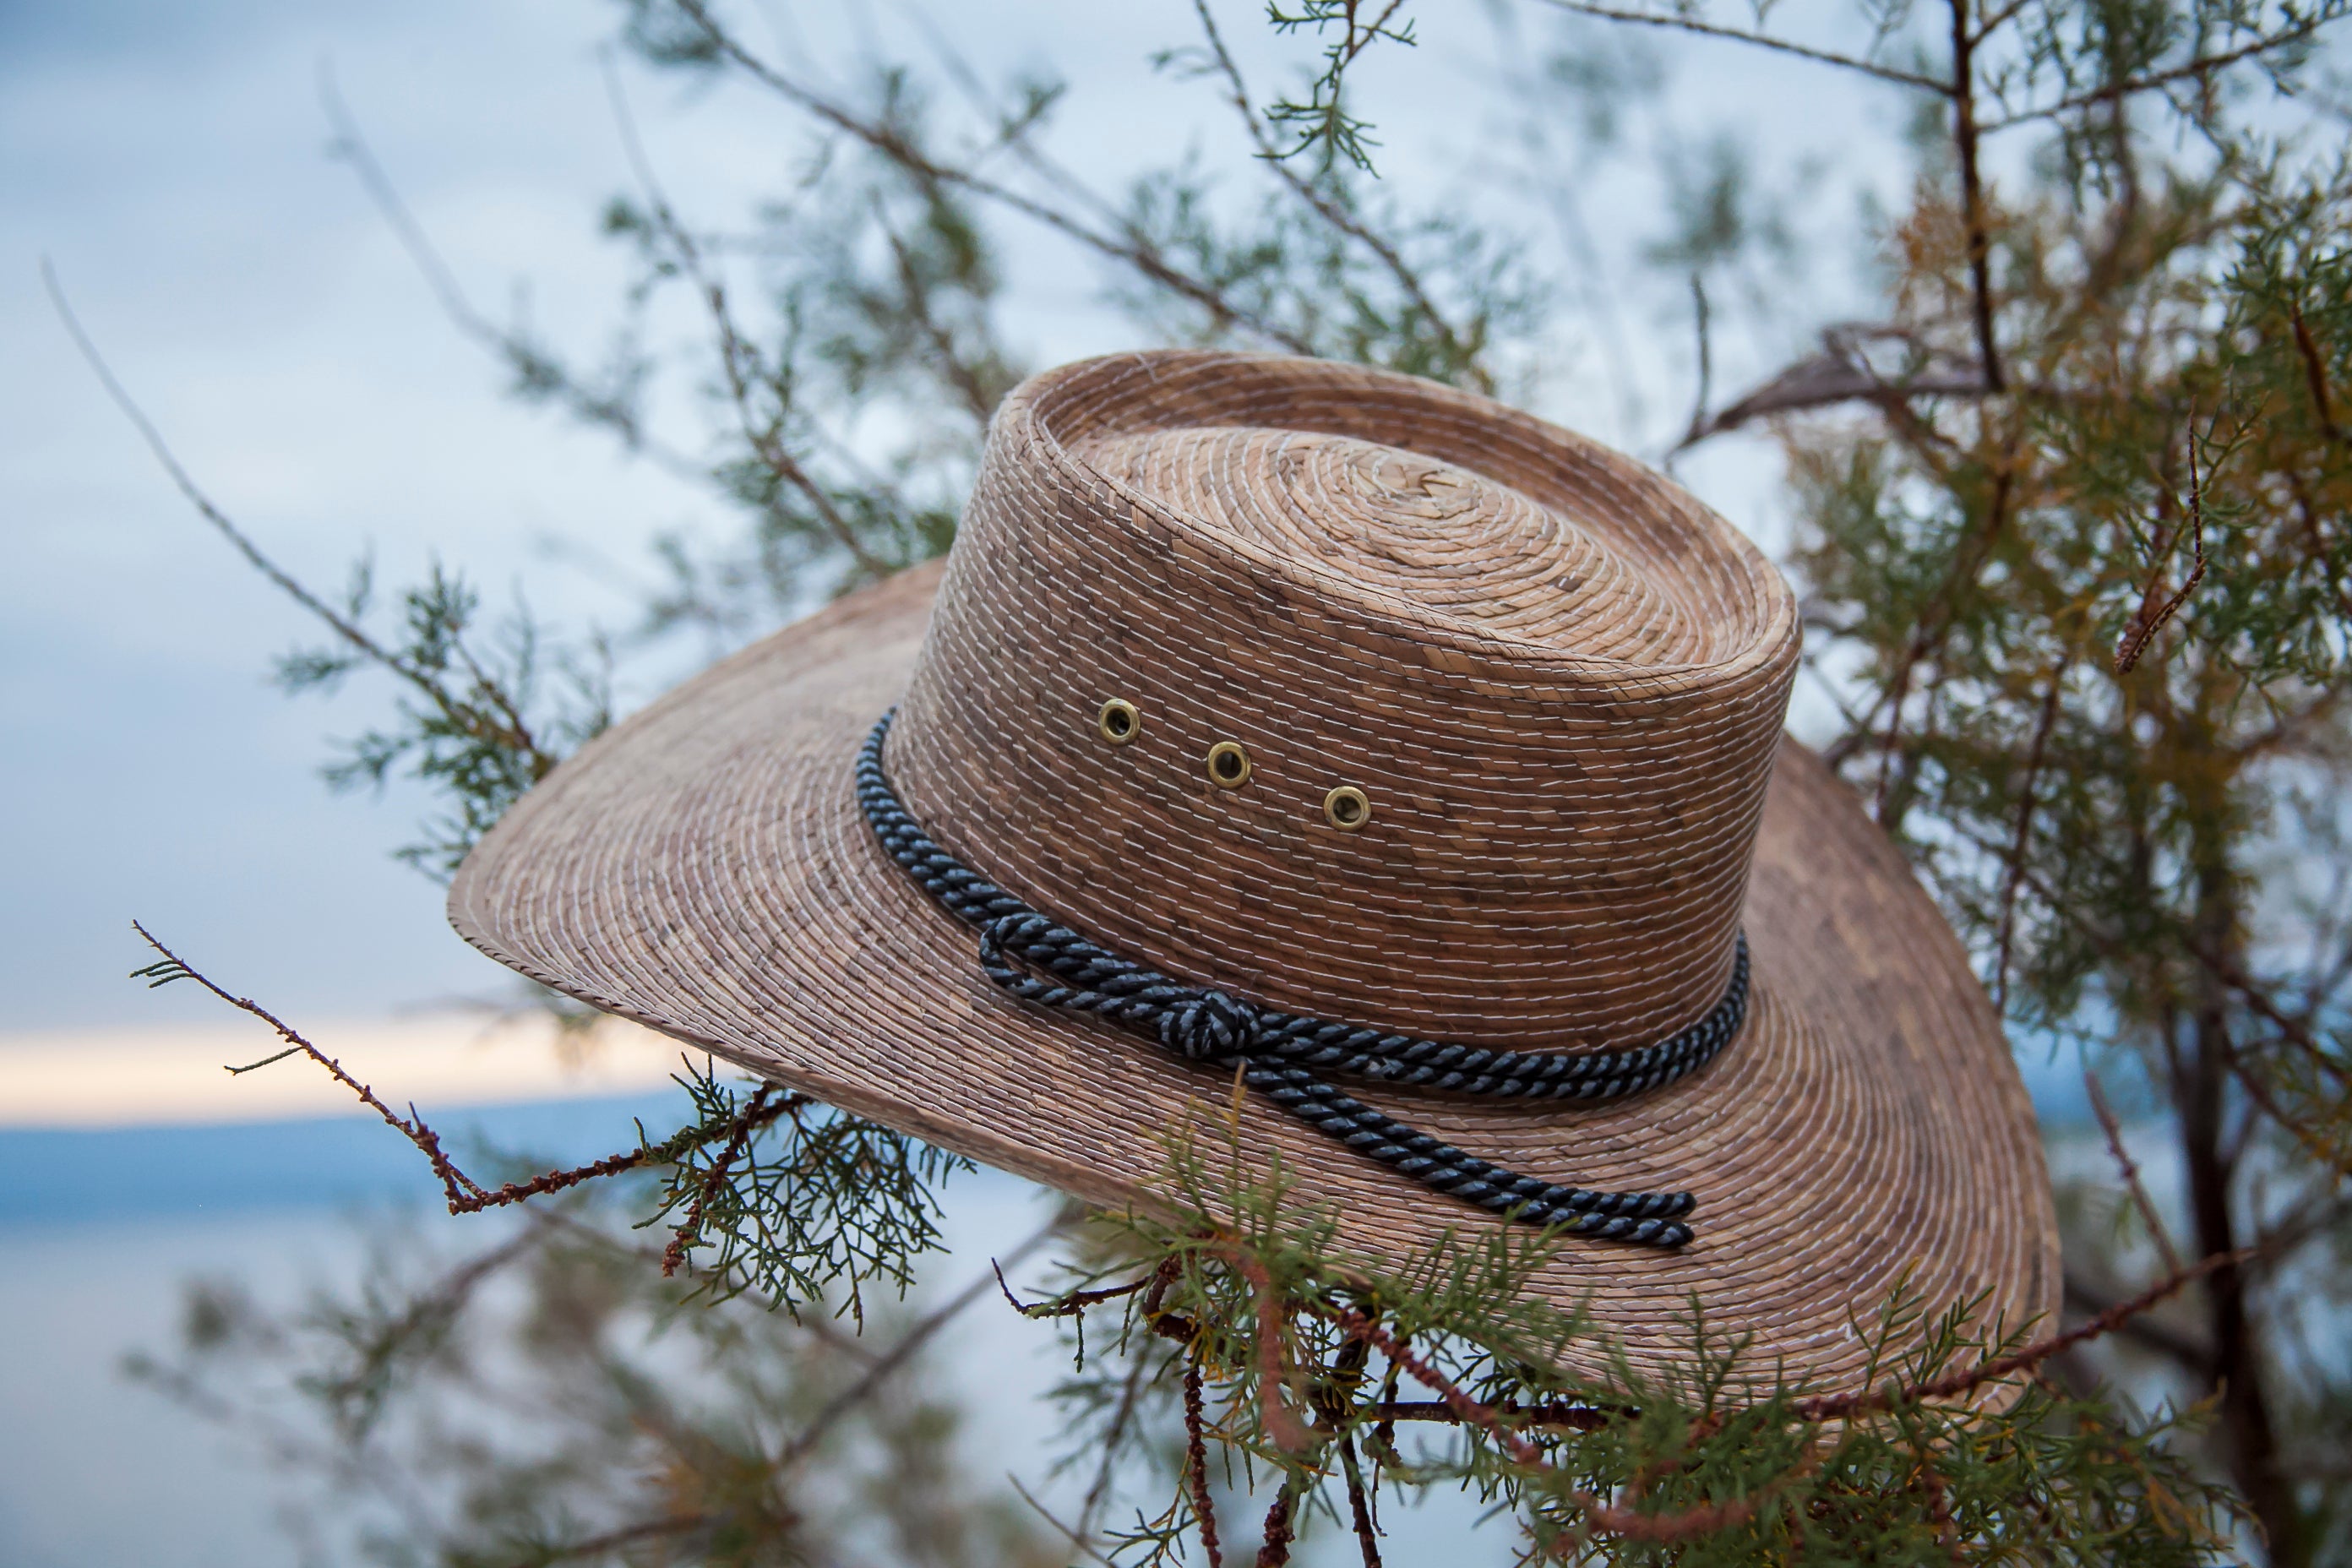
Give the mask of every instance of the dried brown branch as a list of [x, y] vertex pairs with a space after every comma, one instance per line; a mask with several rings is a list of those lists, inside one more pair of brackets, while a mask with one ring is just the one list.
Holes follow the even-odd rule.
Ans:
[[2193, 431], [2187, 443], [2189, 475], [2189, 526], [2192, 533], [2193, 566], [2180, 588], [2165, 597], [2162, 563], [2177, 545], [2181, 530], [2177, 524], [2155, 552], [2156, 563], [2139, 606], [2127, 623], [2115, 654], [2114, 671], [2118, 678], [2128, 673], [2137, 663], [2158, 631], [2182, 607], [2204, 578], [2208, 567], [2203, 531], [2201, 481], [2198, 468], [2197, 443]]
[[734, 1121], [727, 1141], [708, 1169], [682, 1222], [676, 1227], [662, 1257], [662, 1273], [667, 1279], [686, 1266], [688, 1250], [698, 1237], [708, 1203], [721, 1188], [733, 1163], [748, 1144], [754, 1127], [771, 1118], [765, 1114], [777, 1090], [773, 1084], [761, 1083]]
[[[1664, 1513], [1645, 1513], [1610, 1503], [1580, 1489], [1568, 1488], [1565, 1496], [1580, 1509], [1591, 1531], [1632, 1540], [1664, 1542], [1716, 1532], [1744, 1523], [1787, 1488], [1810, 1474], [1817, 1460], [1816, 1445], [1810, 1440], [1797, 1463], [1774, 1480], [1739, 1499]], [[1485, 1429], [1514, 1461], [1531, 1468], [1552, 1469], [1540, 1449], [1505, 1422], [1501, 1412], [1470, 1395], [1362, 1312], [1350, 1309], [1322, 1313], [1351, 1338], [1360, 1338], [1435, 1393], [1459, 1422]]]
[[[2151, 1312], [2140, 1314], [2118, 1323], [2113, 1331], [2116, 1337], [2164, 1355], [2198, 1376], [2210, 1376], [2214, 1355], [2210, 1340], [2202, 1339], [2170, 1325]], [[2110, 1310], [2116, 1304], [2114, 1295], [2071, 1273], [2063, 1281], [2063, 1299], [2066, 1309], [2086, 1319]]]
[[1177, 1260], [1172, 1258], [1164, 1260], [1153, 1272], [1122, 1285], [1100, 1289], [1077, 1290], [1045, 1301], [1024, 1303], [1013, 1294], [1000, 1269], [996, 1278], [1005, 1300], [1024, 1317], [1049, 1318], [1077, 1315], [1092, 1305], [1128, 1297], [1157, 1287], [1163, 1291], [1178, 1271]]
[[[190, 979], [220, 1000], [261, 1020], [288, 1043], [287, 1048], [254, 1063], [225, 1069], [236, 1075], [249, 1072], [295, 1055], [306, 1055], [419, 1149], [442, 1184], [450, 1214], [461, 1215], [509, 1205], [650, 1164], [667, 1163], [718, 1134], [689, 1127], [664, 1143], [615, 1154], [593, 1163], [488, 1190], [458, 1168], [441, 1147], [440, 1137], [410, 1105], [406, 1118], [397, 1113], [372, 1089], [289, 1026], [249, 998], [237, 997], [187, 963], [135, 921], [132, 929], [162, 959], [132, 973], [153, 987]], [[770, 1102], [756, 1119], [739, 1116], [729, 1136], [737, 1138], [806, 1102], [795, 1096]]]
[[1361, 1339], [1421, 1384], [1436, 1393], [1459, 1423], [1475, 1426], [1487, 1433], [1515, 1462], [1536, 1468], [1544, 1464], [1542, 1451], [1505, 1423], [1497, 1410], [1470, 1396], [1372, 1318], [1353, 1308], [1322, 1313], [1349, 1337]]
[[2322, 354], [2305, 319], [2299, 303], [2290, 304], [2291, 331], [2304, 370], [2316, 420], [2323, 432], [2332, 441], [2340, 445], [2352, 444], [2352, 439], [2337, 426], [2334, 416], [2329, 381]]
[[278, 1060], [298, 1052], [307, 1055], [394, 1129], [400, 1131], [425, 1154], [437, 1178], [441, 1180], [453, 1215], [488, 1205], [488, 1194], [455, 1166], [441, 1148], [438, 1137], [411, 1109], [411, 1116], [403, 1118], [371, 1089], [291, 1027], [252, 999], [236, 996], [188, 964], [135, 920], [132, 930], [161, 957], [161, 962], [133, 972], [134, 977], [148, 979], [151, 988], [183, 979], [192, 980], [220, 1000], [259, 1019], [275, 1031], [289, 1048], [269, 1059]]
[[[1616, 1416], [1611, 1412], [1587, 1405], [1567, 1402], [1528, 1404], [1507, 1401], [1489, 1406], [1496, 1415], [1522, 1426], [1555, 1426], [1581, 1431], [1597, 1431]], [[1383, 1424], [1400, 1421], [1460, 1424], [1464, 1415], [1444, 1401], [1411, 1401], [1386, 1397], [1367, 1406], [1365, 1413]]]
[[1290, 1548], [1295, 1539], [1295, 1512], [1304, 1483], [1296, 1475], [1286, 1479], [1266, 1515], [1262, 1531], [1262, 1544], [1255, 1560], [1256, 1568], [1284, 1568], [1291, 1560]]
[[1978, 43], [1968, 24], [1969, 0], [1948, 0], [1951, 17], [1952, 80], [1948, 93], [1953, 107], [1953, 141], [1959, 174], [1966, 249], [1971, 279], [1971, 300], [1979, 363], [1987, 392], [1997, 394], [2004, 390], [2004, 373], [1996, 338], [1990, 268], [1990, 235], [1979, 164], [1980, 131], [1978, 123], [1973, 55]]
[[1222, 1568], [1222, 1558], [1213, 1500], [1209, 1486], [1204, 1427], [1202, 1373], [1197, 1360], [1188, 1355], [1182, 1382], [1183, 1424], [1186, 1436], [1185, 1478], [1208, 1568]]
[[1937, 1378], [1902, 1387], [1798, 1400], [1791, 1410], [1800, 1419], [1831, 1421], [1882, 1413], [1901, 1406], [1952, 1400], [1990, 1384], [2030, 1371], [2067, 1350], [2104, 1335], [2209, 1275], [2243, 1264], [2254, 1256], [2255, 1248], [2242, 1247], [2227, 1252], [2212, 1254], [2169, 1275], [2072, 1330]]
[[[1378, 1544], [1379, 1531], [1373, 1516], [1360, 1464], [1351, 1436], [1343, 1431], [1338, 1443], [1349, 1505], [1350, 1525], [1357, 1538], [1363, 1568], [1383, 1568]], [[1361, 1342], [1349, 1342], [1360, 1346]]]

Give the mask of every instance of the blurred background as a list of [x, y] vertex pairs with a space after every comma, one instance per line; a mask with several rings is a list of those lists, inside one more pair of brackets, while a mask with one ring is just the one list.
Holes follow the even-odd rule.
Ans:
[[[564, 637], [607, 639], [618, 711], [827, 594], [826, 572], [772, 573], [723, 605], [675, 616], [683, 561], [723, 558], [740, 509], [674, 454], [712, 450], [708, 367], [648, 377], [627, 439], [517, 373], [519, 341], [587, 367], [680, 359], [709, 333], [686, 300], [631, 302], [646, 268], [609, 204], [637, 190], [625, 131], [689, 224], [749, 232], [832, 151], [803, 115], [733, 79], [658, 68], [624, 39], [630, 9], [574, 0], [393, 6], [265, 0], [44, 5], [0, 3], [0, 1560], [13, 1564], [297, 1562], [341, 1552], [290, 1429], [226, 1420], [158, 1373], [190, 1330], [192, 1280], [298, 1321], [396, 1253], [457, 1256], [522, 1222], [448, 1216], [417, 1153], [299, 1058], [244, 1078], [221, 1070], [278, 1049], [268, 1029], [184, 984], [152, 992], [127, 973], [151, 961], [133, 918], [233, 993], [256, 998], [465, 1150], [550, 1164], [597, 1157], [688, 1114], [676, 1048], [636, 1030], [561, 1031], [508, 976], [449, 933], [436, 879], [394, 857], [435, 807], [412, 780], [331, 791], [319, 771], [393, 709], [381, 688], [287, 696], [269, 672], [317, 628], [197, 515], [76, 348], [42, 269], [198, 485], [285, 569], [331, 591], [366, 556], [384, 583], [460, 567], [498, 614], [518, 600]], [[1865, 226], [1906, 196], [1908, 105], [1835, 76], [1790, 79], [1731, 51], [1661, 51], [1525, 7], [1462, 5], [1418, 47], [1369, 64], [1381, 176], [1412, 202], [1492, 223], [1559, 279], [1503, 356], [1503, 395], [1659, 462], [1703, 398], [1686, 261], [1718, 255], [1708, 364], [1717, 399], [1774, 371], [1874, 291]], [[883, 67], [906, 65], [951, 127], [982, 97], [1050, 79], [1064, 88], [1041, 142], [1076, 183], [1118, 193], [1151, 168], [1240, 164], [1251, 148], [1197, 59], [1198, 24], [1186, 5], [994, 0], [956, 6], [746, 5], [742, 35], [810, 79], [863, 92]], [[1055, 1507], [1081, 1507], [1084, 1475], [1051, 1473], [1041, 1401], [1068, 1347], [990, 1298], [946, 1328], [965, 1467], [992, 1486], [1008, 1470]], [[1114, 268], [1047, 227], [998, 226], [993, 331], [1027, 368], [1176, 336], [1127, 300]], [[950, 1299], [1051, 1213], [1043, 1194], [985, 1172], [950, 1182], [941, 1260], [906, 1310]], [[1777, 555], [1788, 546], [1777, 447], [1737, 432], [1676, 459], [1675, 472]], [[1232, 5], [1224, 27], [1239, 64], [1270, 89], [1302, 78], [1312, 51]], [[2034, 1046], [2023, 1064], [2053, 1137], [2082, 1127], [2079, 1068], [2068, 1051]], [[920, 425], [905, 407], [877, 410], [850, 439], [887, 457]], [[1477, 1518], [1468, 1504], [1417, 1527], [1449, 1544]], [[399, 209], [353, 161], [355, 130]], [[1801, 695], [1799, 732], [1825, 715]]]

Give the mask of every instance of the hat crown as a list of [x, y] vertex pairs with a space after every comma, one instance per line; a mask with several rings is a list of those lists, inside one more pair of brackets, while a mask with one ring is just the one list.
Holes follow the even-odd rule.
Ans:
[[[1412, 378], [1317, 361], [1165, 352], [1086, 362], [1025, 382], [998, 411], [889, 752], [906, 803], [946, 847], [1033, 906], [1177, 976], [1286, 1009], [1464, 1043], [1547, 1049], [1643, 1045], [1701, 1016], [1721, 995], [1799, 643], [1794, 598], [1760, 552], [1694, 498], [1628, 458], [1500, 405]], [[1133, 705], [1131, 733], [1105, 729], [1110, 700]], [[1354, 821], [1335, 791], [1361, 792]]]

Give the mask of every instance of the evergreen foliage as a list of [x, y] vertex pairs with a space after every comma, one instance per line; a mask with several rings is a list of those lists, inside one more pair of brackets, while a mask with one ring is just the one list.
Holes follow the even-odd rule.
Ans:
[[[1864, 0], [1822, 34], [1780, 32], [1769, 7], [1529, 2], [1577, 28], [1532, 110], [1590, 158], [1623, 153], [1625, 29], [1686, 48], [1744, 48], [1773, 72], [1845, 71], [1916, 106], [1916, 183], [1873, 237], [1885, 289], [1875, 319], [1830, 326], [1818, 351], [1719, 407], [1710, 394], [1713, 298], [1794, 242], [1724, 143], [1678, 150], [1650, 266], [1696, 308], [1698, 385], [1684, 446], [1760, 428], [1787, 454], [1814, 692], [1843, 716], [1822, 749], [1920, 868], [2027, 1049], [2080, 1049], [2114, 1159], [2067, 1187], [2069, 1321], [1995, 1325], [1898, 1293], [1872, 1329], [1885, 1363], [1859, 1399], [1785, 1385], [1689, 1309], [1704, 1373], [1675, 1383], [1556, 1371], [1559, 1346], [1605, 1345], [1605, 1328], [1527, 1304], [1515, 1289], [1548, 1242], [1516, 1233], [1369, 1269], [1332, 1262], [1327, 1223], [1223, 1157], [1213, 1115], [1170, 1144], [1181, 1215], [1099, 1215], [1066, 1229], [1071, 1289], [1023, 1310], [1066, 1325], [1077, 1367], [1061, 1394], [1069, 1458], [1093, 1479], [1052, 1553], [1129, 1563], [1286, 1561], [1293, 1535], [1333, 1530], [1377, 1562], [1381, 1499], [1464, 1489], [1517, 1518], [1529, 1561], [2168, 1563], [2260, 1553], [2280, 1565], [2352, 1561], [2352, 1374], [2340, 1351], [2352, 1273], [2352, 877], [2346, 872], [2352, 586], [2352, 152], [2322, 66], [2347, 0]], [[945, 546], [991, 410], [1025, 367], [1005, 328], [1002, 225], [1032, 225], [1086, 253], [1140, 332], [1361, 360], [1485, 390], [1527, 388], [1532, 344], [1591, 296], [1529, 261], [1526, 238], [1380, 184], [1355, 72], [1416, 40], [1409, 5], [1307, 0], [1271, 21], [1315, 52], [1302, 95], [1255, 97], [1204, 4], [1199, 38], [1161, 57], [1239, 118], [1257, 155], [1237, 172], [1178, 160], [1098, 192], [1051, 156], [1052, 84], [988, 97], [952, 60], [939, 71], [966, 111], [897, 65], [841, 93], [757, 53], [701, 0], [630, 0], [623, 37], [642, 64], [759, 87], [806, 121], [816, 150], [803, 178], [739, 236], [703, 234], [670, 207], [646, 160], [604, 226], [638, 260], [629, 310], [682, 293], [709, 327], [709, 449], [656, 451], [640, 406], [668, 368], [635, 351], [594, 372], [472, 311], [348, 126], [342, 143], [459, 323], [506, 362], [518, 389], [704, 479], [746, 521], [732, 549], [657, 541], [666, 580], [625, 649], [697, 627], [717, 647]], [[695, 1079], [697, 1123], [595, 1169], [480, 1187], [450, 1166], [421, 1120], [376, 1108], [433, 1159], [455, 1209], [542, 1203], [597, 1174], [623, 1186], [612, 1208], [558, 1208], [449, 1276], [290, 1328], [227, 1298], [200, 1296], [185, 1359], [153, 1373], [196, 1398], [232, 1356], [316, 1357], [338, 1465], [442, 1463], [385, 1435], [448, 1391], [475, 1277], [530, 1258], [540, 1321], [570, 1326], [533, 1351], [557, 1458], [468, 1449], [457, 1512], [385, 1536], [383, 1555], [456, 1562], [782, 1560], [822, 1538], [776, 1469], [832, 1371], [823, 1310], [866, 1315], [862, 1283], [908, 1284], [929, 1245], [946, 1156], [776, 1089]], [[381, 671], [410, 695], [330, 773], [353, 783], [414, 771], [449, 804], [408, 855], [440, 870], [604, 713], [599, 649], [559, 651], [524, 618], [479, 643], [474, 595], [440, 574], [402, 597], [395, 633], [369, 632], [370, 584], [331, 604], [280, 573], [173, 467], [205, 515], [325, 624], [334, 641], [282, 667], [293, 689]], [[688, 1409], [602, 1337], [621, 1321], [666, 1324], [758, 1369], [721, 1401]], [[904, 1371], [858, 1395], [888, 1464], [937, 1464], [919, 1440]], [[978, 1561], [981, 1503], [949, 1542], [889, 1547], [911, 1562]], [[2158, 1202], [2135, 1163], [2157, 1149], [2179, 1166], [2181, 1201]], [[674, 1228], [658, 1256], [614, 1239], [616, 1212]], [[909, 1532], [931, 1520], [897, 1483], [866, 1495]], [[1043, 1550], [1004, 1524], [991, 1561]], [[2110, 1092], [2145, 1121], [2128, 1140], [2106, 1110]]]

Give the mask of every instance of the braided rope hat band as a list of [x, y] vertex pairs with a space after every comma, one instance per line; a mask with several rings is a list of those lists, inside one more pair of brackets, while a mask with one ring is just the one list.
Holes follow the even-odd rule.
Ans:
[[[1749, 965], [1743, 936], [1726, 994], [1706, 1016], [1666, 1040], [1629, 1051], [1590, 1053], [1501, 1052], [1446, 1044], [1252, 1006], [1216, 990], [1198, 988], [1107, 952], [994, 886], [933, 843], [900, 802], [883, 772], [881, 752], [896, 710], [877, 721], [858, 755], [856, 780], [860, 805], [885, 852], [946, 910], [980, 929], [979, 963], [992, 982], [1024, 1001], [1091, 1013], [1146, 1034], [1185, 1060], [1219, 1066], [1243, 1062], [1244, 1081], [1292, 1115], [1359, 1153], [1461, 1201], [1530, 1224], [1564, 1226], [1570, 1235], [1674, 1247], [1693, 1237], [1680, 1217], [1695, 1205], [1691, 1193], [1601, 1193], [1517, 1174], [1418, 1131], [1330, 1087], [1324, 1075], [1350, 1075], [1391, 1085], [1516, 1099], [1614, 1099], [1646, 1092], [1705, 1065], [1738, 1034], [1746, 1008]], [[1008, 958], [1056, 975], [1060, 985], [1024, 972]]]
[[[1172, 1045], [1255, 1039], [1282, 1018], [1455, 1050], [1482, 1064], [1633, 1060], [1718, 1014], [1748, 954], [1744, 1024], [1702, 1064], [1623, 1098], [1490, 1098], [1349, 1075], [1346, 1100], [1386, 1119], [1352, 1131], [1404, 1149], [1395, 1127], [1549, 1191], [1574, 1218], [1602, 1196], [1703, 1194], [1697, 1237], [1665, 1247], [1570, 1234], [1531, 1288], [1592, 1314], [1637, 1368], [1684, 1363], [1694, 1293], [1714, 1331], [1752, 1336], [1759, 1363], [1833, 1388], [1866, 1375], [1861, 1335], [1896, 1281], [2013, 1325], [2055, 1306], [2055, 1223], [2031, 1107], [1967, 956], [1886, 840], [1814, 759], [1780, 734], [1798, 637], [1794, 604], [1770, 566], [1717, 517], [1639, 465], [1499, 405], [1401, 376], [1290, 359], [1181, 352], [1083, 363], [1027, 382], [1000, 409], [951, 558], [866, 589], [696, 679], [593, 742], [513, 809], [459, 870], [450, 913], [467, 939], [531, 977], [842, 1106], [1102, 1204], [1155, 1203], [1164, 1132], [1216, 1089], [1161, 1037], [1022, 998], [976, 963], [976, 931], [895, 860], [861, 802], [856, 756], [882, 711], [899, 707], [876, 771], [930, 847], [1091, 951], [1015, 923], [991, 943], [996, 968], [1023, 985], [1107, 995], [1133, 979], [1088, 967], [1115, 957], [1194, 998]], [[1375, 1265], [1499, 1221], [1291, 1114], [1274, 1087], [1237, 1104], [1244, 1150], [1282, 1161], [1295, 1200], [1335, 1213], [1341, 1248]], [[1598, 1081], [1600, 1069], [1520, 1066], [1497, 1081]]]

